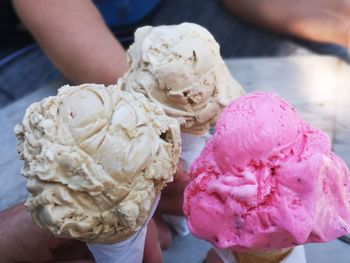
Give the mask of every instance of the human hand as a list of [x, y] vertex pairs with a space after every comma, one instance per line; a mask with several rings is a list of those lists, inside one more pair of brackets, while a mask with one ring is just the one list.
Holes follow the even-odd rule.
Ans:
[[161, 198], [156, 212], [153, 218], [155, 222], [157, 227], [157, 231], [158, 241], [161, 248], [163, 250], [167, 249], [170, 246], [172, 237], [172, 233], [168, 225], [163, 221], [162, 214], [182, 216], [183, 212], [182, 205], [183, 207], [183, 196], [184, 190], [190, 180], [188, 174], [184, 170], [183, 165], [180, 160], [178, 165], [176, 173], [173, 182], [169, 183], [162, 191]]
[[162, 258], [161, 247], [160, 241], [159, 232], [154, 220], [152, 218], [148, 224], [147, 229], [147, 233], [145, 242], [143, 263], [159, 263], [163, 262]]
[[[4, 211], [0, 212], [0, 262], [6, 262], [10, 263], [21, 262], [59, 262], [82, 263], [91, 263], [95, 262], [88, 249], [85, 243], [75, 240], [56, 238], [47, 230], [41, 229], [34, 224], [30, 214], [21, 203]], [[144, 253], [143, 263], [155, 263], [162, 262], [162, 257], [158, 237], [158, 231], [153, 220], [151, 220], [148, 225]]]
[[168, 184], [162, 191], [161, 199], [160, 200], [157, 211], [160, 213], [175, 215], [184, 215], [182, 207], [183, 205], [183, 196], [184, 190], [190, 180], [189, 176], [184, 170], [183, 166], [181, 162], [179, 162], [176, 173], [174, 177], [174, 181]]
[[78, 263], [83, 263], [94, 262], [85, 244], [79, 241], [55, 238], [48, 230], [41, 229], [34, 224], [30, 214], [21, 203], [4, 211], [0, 212], [0, 262], [49, 262], [66, 261]]

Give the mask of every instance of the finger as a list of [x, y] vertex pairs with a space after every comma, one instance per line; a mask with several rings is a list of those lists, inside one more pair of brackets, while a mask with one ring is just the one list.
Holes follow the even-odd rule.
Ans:
[[[78, 241], [56, 238], [47, 230], [37, 227], [34, 223], [29, 212], [24, 207], [23, 203], [21, 203], [0, 213], [0, 220], [1, 224], [0, 233], [0, 255], [2, 255], [2, 249], [6, 249], [7, 254], [16, 261], [20, 262], [24, 261], [35, 262], [52, 261], [58, 259], [62, 260], [81, 259], [89, 258], [89, 254], [87, 250], [86, 245]], [[2, 244], [2, 240], [6, 242], [6, 244]]]
[[180, 160], [177, 165], [176, 173], [174, 177], [174, 181], [176, 181], [180, 179], [182, 174], [186, 172], [185, 171], [183, 166], [183, 162], [184, 161]]
[[160, 213], [164, 214], [168, 214], [173, 215], [182, 216], [184, 215], [183, 210], [183, 202], [184, 198], [183, 195], [178, 195], [180, 196], [162, 196], [162, 197], [159, 203], [157, 211]]
[[186, 187], [188, 183], [189, 182], [173, 182], [169, 184], [164, 188], [162, 192], [162, 198], [165, 196], [182, 196]]
[[188, 173], [185, 170], [183, 166], [183, 164], [181, 160], [180, 160], [179, 164], [178, 162], [176, 173], [174, 177], [174, 182], [183, 181], [188, 181], [189, 179]]
[[206, 261], [204, 262], [209, 263], [223, 263], [223, 262], [214, 249], [210, 249], [207, 255]]
[[163, 221], [161, 216], [162, 215], [158, 214], [153, 217], [157, 227], [159, 235], [159, 242], [162, 250], [164, 250], [168, 249], [171, 243], [172, 239], [172, 234], [170, 229], [167, 224]]
[[158, 241], [158, 232], [157, 227], [153, 219], [149, 222], [147, 229], [147, 233], [145, 242], [144, 253], [143, 263], [161, 263], [163, 262], [162, 257], [160, 245]]
[[52, 253], [54, 253], [54, 257], [56, 261], [79, 260], [86, 259], [90, 260], [94, 260], [88, 249], [85, 243], [79, 241], [73, 240], [66, 240], [66, 242], [64, 243], [58, 248]]
[[[1, 226], [0, 231], [0, 251], [3, 255], [2, 247], [6, 249], [6, 253], [11, 257], [17, 261], [30, 261], [37, 262], [54, 260], [52, 250], [64, 241], [54, 239], [54, 238], [48, 231], [39, 228], [34, 224], [29, 212], [28, 213], [23, 204], [22, 203], [1, 212], [0, 217]], [[6, 243], [1, 243], [6, 240]]]

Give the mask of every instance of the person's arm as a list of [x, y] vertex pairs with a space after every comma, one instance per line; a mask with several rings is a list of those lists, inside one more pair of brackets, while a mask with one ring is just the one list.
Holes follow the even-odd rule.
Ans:
[[273, 31], [298, 37], [313, 41], [322, 42], [332, 42], [343, 46], [349, 48], [350, 39], [349, 35], [350, 31], [350, 2], [346, 0], [299, 0], [295, 1], [285, 0], [222, 0], [223, 4], [235, 15], [246, 21]]
[[108, 84], [115, 83], [118, 78], [126, 71], [127, 65], [125, 51], [106, 26], [100, 14], [94, 5], [90, 0], [22, 0], [13, 0], [14, 6], [19, 16], [25, 25], [32, 34], [53, 63], [68, 79], [77, 84], [90, 82]]

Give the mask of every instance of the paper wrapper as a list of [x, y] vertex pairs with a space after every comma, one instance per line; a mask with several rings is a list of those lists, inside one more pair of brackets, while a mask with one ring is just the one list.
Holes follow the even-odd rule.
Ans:
[[89, 249], [93, 255], [97, 263], [121, 263], [130, 262], [141, 263], [143, 259], [143, 255], [145, 239], [147, 231], [147, 225], [144, 225], [141, 230], [126, 240], [118, 243], [109, 245], [103, 244], [88, 244]]
[[[182, 149], [180, 159], [182, 161], [184, 170], [187, 172], [189, 169], [191, 164], [199, 155], [201, 151], [205, 145], [206, 139], [208, 138], [208, 134], [202, 135], [203, 136], [194, 135], [182, 132], [181, 135], [182, 145]], [[177, 234], [184, 236], [188, 235], [190, 232], [187, 225], [185, 217], [180, 216], [168, 215], [162, 215], [163, 220], [169, 224], [173, 227]]]
[[141, 263], [143, 259], [143, 254], [146, 234], [147, 232], [147, 225], [151, 219], [159, 202], [160, 195], [159, 193], [148, 217], [145, 223], [138, 232], [133, 235], [126, 240], [113, 244], [86, 244], [93, 255], [97, 263], [127, 263], [125, 262]]
[[220, 249], [214, 248], [224, 263], [306, 263], [305, 252], [303, 246], [296, 246], [298, 247], [276, 250], [262, 251], [246, 252], [242, 252], [238, 253], [233, 251], [230, 249]]
[[183, 236], [185, 236], [189, 234], [189, 230], [185, 219], [183, 216], [179, 216], [163, 214], [162, 217], [163, 220], [167, 223], [172, 226], [172, 227], [178, 235]]
[[200, 154], [205, 145], [207, 138], [208, 140], [209, 134], [207, 133], [205, 134], [200, 136], [198, 135], [194, 135], [182, 132], [181, 133], [181, 141], [182, 141], [181, 145], [182, 149], [181, 151], [180, 160], [182, 161], [184, 169], [186, 172], [189, 170], [190, 166], [193, 162]]

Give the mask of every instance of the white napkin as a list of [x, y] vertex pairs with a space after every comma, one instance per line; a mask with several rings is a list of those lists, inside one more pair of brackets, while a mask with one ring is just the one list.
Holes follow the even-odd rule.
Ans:
[[124, 263], [128, 262], [135, 263], [141, 263], [143, 259], [143, 255], [145, 239], [147, 231], [147, 225], [144, 225], [139, 232], [131, 236], [131, 237], [124, 241], [113, 244], [87, 244], [89, 249], [93, 255], [96, 262], [99, 263]]
[[97, 263], [124, 263], [128, 262], [133, 263], [141, 263], [143, 259], [143, 254], [146, 234], [147, 232], [147, 225], [151, 219], [158, 204], [160, 197], [159, 193], [147, 219], [145, 223], [138, 232], [133, 235], [126, 240], [113, 244], [86, 244], [93, 255]]

